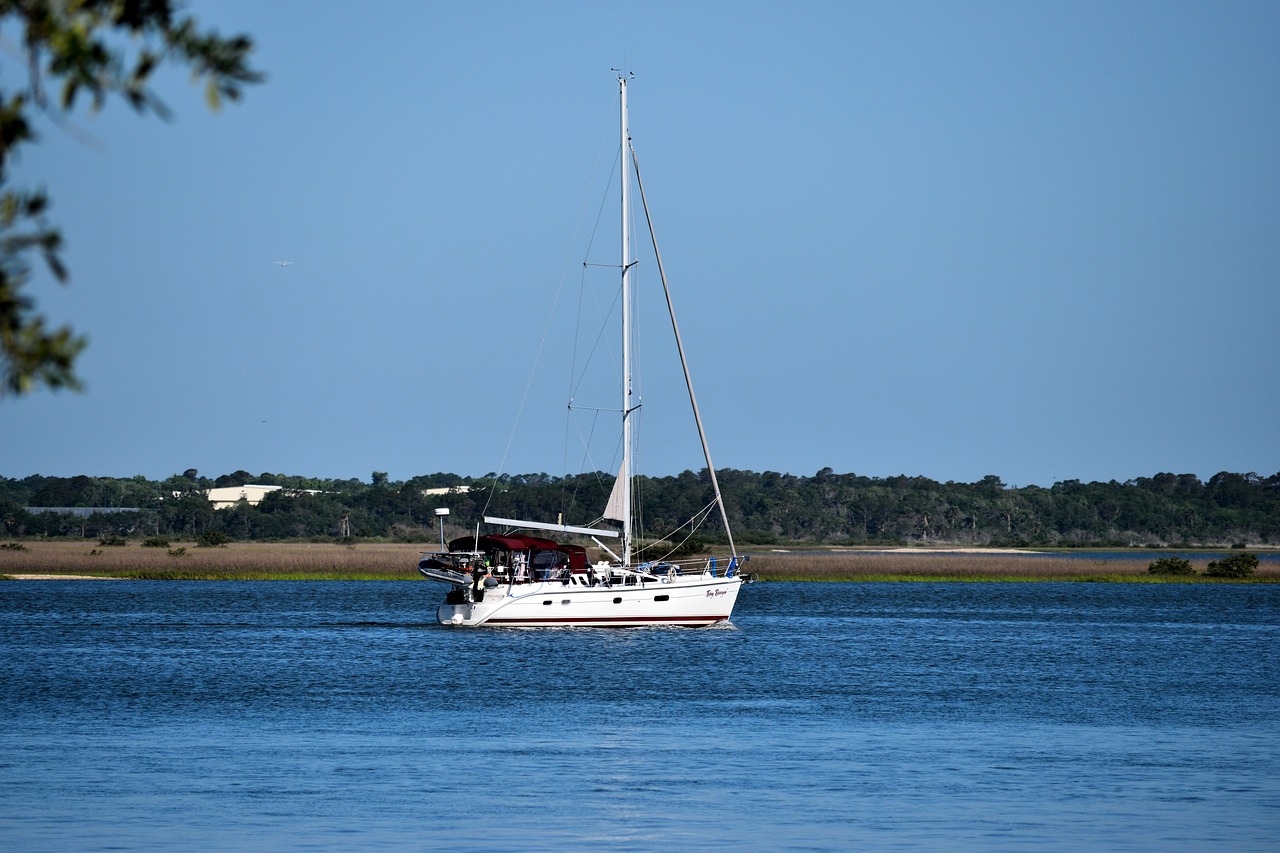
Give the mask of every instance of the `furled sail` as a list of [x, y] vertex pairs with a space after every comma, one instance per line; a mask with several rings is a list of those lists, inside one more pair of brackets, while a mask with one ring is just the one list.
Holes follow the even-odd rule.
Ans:
[[628, 474], [626, 463], [624, 460], [614, 484], [602, 516], [604, 518], [622, 522], [626, 522], [626, 508], [624, 504], [624, 488]]

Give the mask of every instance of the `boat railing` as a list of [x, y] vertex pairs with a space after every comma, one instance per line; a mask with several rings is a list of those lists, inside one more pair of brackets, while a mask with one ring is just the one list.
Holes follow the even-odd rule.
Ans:
[[705, 577], [731, 577], [741, 572], [741, 566], [750, 558], [746, 556], [721, 557], [711, 556], [710, 557], [682, 560], [663, 560], [640, 564], [637, 568], [639, 572], [670, 579], [675, 577], [697, 575]]
[[576, 572], [566, 566], [520, 567], [492, 562], [485, 552], [454, 551], [450, 552], [424, 552], [418, 568], [427, 577], [459, 585], [482, 584], [487, 586], [547, 583], [582, 584], [590, 586], [642, 586], [647, 583], [672, 583], [679, 579], [729, 578], [739, 574], [748, 583], [752, 578], [740, 568], [748, 558], [744, 556], [727, 558], [714, 556], [679, 560], [657, 560], [626, 568], [601, 563]]

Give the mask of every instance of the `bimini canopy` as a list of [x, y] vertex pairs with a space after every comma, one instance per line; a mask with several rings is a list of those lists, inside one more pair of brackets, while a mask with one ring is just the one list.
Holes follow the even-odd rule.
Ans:
[[479, 551], [483, 552], [502, 551], [552, 551], [564, 554], [571, 569], [575, 571], [584, 571], [587, 561], [585, 548], [577, 545], [562, 544], [548, 539], [518, 534], [486, 535], [479, 537], [478, 543], [474, 536], [462, 537], [449, 542], [450, 551]]
[[516, 534], [508, 535], [484, 535], [479, 538], [478, 543], [472, 535], [449, 541], [450, 551], [491, 551], [495, 550], [518, 551], [534, 549], [539, 550], [564, 550], [570, 547], [547, 539]]

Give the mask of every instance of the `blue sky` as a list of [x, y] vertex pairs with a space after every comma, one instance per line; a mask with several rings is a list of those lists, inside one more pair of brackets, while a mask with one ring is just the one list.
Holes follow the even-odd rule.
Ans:
[[[616, 146], [616, 66], [632, 70], [632, 127], [717, 466], [810, 475], [820, 469], [971, 482], [991, 473], [1014, 485], [1220, 471], [1280, 472], [1280, 15], [1276, 3], [649, 3], [632, 8], [594, 3], [376, 3], [353, 15], [349, 3], [194, 2], [201, 21], [253, 36], [267, 82], [215, 116], [179, 69], [158, 82], [175, 120], [136, 116], [122, 104], [73, 118], [73, 134], [47, 121], [13, 173], [15, 184], [46, 186], [68, 245], [69, 287], [40, 278], [32, 289], [48, 316], [90, 336], [80, 367], [88, 390], [0, 400], [0, 475], [166, 476], [193, 467], [209, 477], [239, 469], [367, 480], [374, 469], [400, 480], [421, 473], [561, 472], [562, 384], [539, 385], [519, 421], [557, 450], [508, 443], [550, 303], [583, 259], [578, 250]], [[645, 473], [666, 474], [702, 467], [694, 446], [646, 410]], [[18, 68], [5, 53], [0, 76], [11, 87]]]

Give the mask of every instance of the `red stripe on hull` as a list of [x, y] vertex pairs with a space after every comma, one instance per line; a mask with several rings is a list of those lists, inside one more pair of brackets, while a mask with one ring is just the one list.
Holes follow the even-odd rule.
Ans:
[[648, 624], [661, 623], [676, 624], [693, 623], [710, 624], [727, 621], [728, 616], [691, 616], [687, 617], [654, 616], [650, 617], [610, 617], [590, 618], [574, 617], [552, 618], [513, 618], [509, 619], [493, 618], [484, 621], [483, 625], [508, 625], [517, 626], [562, 625], [575, 624], [589, 626], [604, 626], [625, 624]]

